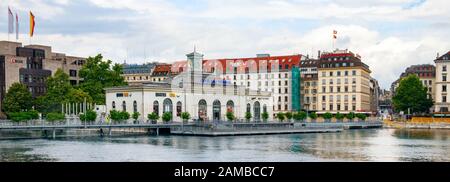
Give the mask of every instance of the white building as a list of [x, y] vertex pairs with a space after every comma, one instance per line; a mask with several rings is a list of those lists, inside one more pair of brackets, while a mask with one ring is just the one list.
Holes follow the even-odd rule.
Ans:
[[244, 120], [246, 112], [250, 112], [253, 116], [253, 120], [260, 121], [263, 112], [269, 113], [269, 119], [272, 119], [273, 111], [272, 96], [270, 92], [256, 91], [240, 86], [221, 84], [222, 79], [216, 80], [214, 76], [210, 74], [204, 74], [203, 69], [203, 55], [194, 52], [188, 55], [188, 62], [186, 71], [171, 79], [170, 82], [162, 83], [152, 83], [140, 85], [110, 88], [106, 88], [106, 106], [107, 111], [113, 110], [126, 111], [130, 113], [137, 112], [141, 113], [141, 120], [146, 120], [147, 115], [153, 112], [160, 116], [164, 113], [168, 112], [172, 113], [173, 121], [181, 121], [180, 116], [182, 112], [187, 112], [191, 114], [192, 119], [200, 119], [208, 121], [219, 120], [226, 120], [226, 112], [233, 112], [238, 120]]
[[436, 65], [436, 74], [435, 99], [436, 97], [435, 104], [435, 112], [449, 112], [450, 103], [448, 95], [450, 87], [449, 71], [450, 67], [450, 52], [448, 52], [442, 56], [438, 57], [435, 61]]

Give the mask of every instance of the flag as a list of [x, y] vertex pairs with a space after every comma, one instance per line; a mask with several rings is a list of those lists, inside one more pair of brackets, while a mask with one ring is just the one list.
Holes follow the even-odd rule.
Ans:
[[337, 34], [339, 33], [335, 30], [333, 30], [333, 38], [336, 39], [337, 39]]
[[333, 34], [337, 35], [335, 34], [337, 34], [339, 33], [335, 30], [334, 29]]
[[12, 12], [9, 6], [8, 9], [8, 33], [14, 33], [14, 17]]
[[19, 22], [18, 15], [16, 12], [16, 40], [20, 39], [19, 38]]
[[35, 17], [31, 11], [30, 12], [30, 37], [33, 37], [34, 33], [35, 25]]

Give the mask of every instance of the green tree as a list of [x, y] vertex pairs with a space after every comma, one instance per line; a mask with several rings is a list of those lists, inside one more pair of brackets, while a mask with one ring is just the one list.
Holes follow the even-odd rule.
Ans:
[[67, 98], [70, 92], [73, 88], [69, 80], [69, 75], [65, 73], [62, 69], [57, 69], [57, 70], [54, 75], [46, 79], [47, 90], [46, 94], [39, 99], [38, 100], [38, 104], [40, 105], [36, 107], [42, 112], [46, 113], [51, 112], [61, 112], [61, 104], [67, 102], [68, 100]]
[[51, 112], [53, 113], [47, 113], [46, 116], [46, 120], [52, 122], [59, 121], [63, 121], [65, 119], [65, 115], [61, 113]]
[[326, 113], [322, 115], [322, 119], [323, 117], [328, 123], [333, 117], [333, 115], [331, 113], [327, 112]]
[[18, 112], [31, 110], [32, 106], [32, 95], [29, 91], [25, 85], [18, 83], [14, 83], [8, 90], [8, 91], [5, 96], [2, 106], [3, 106], [3, 109], [6, 113], [11, 112]]
[[118, 122], [122, 122], [126, 121], [130, 118], [130, 114], [128, 112], [124, 111], [120, 112], [115, 110], [111, 110], [110, 113], [110, 118], [114, 121]]
[[160, 118], [159, 115], [153, 112], [149, 114], [148, 113], [147, 118], [154, 123], [156, 123], [159, 118]]
[[226, 114], [226, 118], [229, 119], [227, 120], [231, 122], [235, 120], [235, 116], [233, 112], [227, 112]]
[[295, 121], [305, 121], [303, 120], [307, 119], [307, 113], [303, 111], [299, 112], [298, 112], [293, 115], [295, 116], [293, 116]]
[[424, 87], [418, 76], [414, 74], [411, 74], [400, 81], [399, 87], [395, 90], [395, 94], [393, 98], [393, 106], [396, 111], [408, 111], [409, 108], [412, 113], [428, 113], [430, 108], [432, 107], [433, 103], [432, 99], [428, 98], [427, 89], [428, 88]]
[[10, 119], [15, 122], [27, 121], [35, 119], [39, 119], [39, 115], [38, 112], [33, 110], [34, 111], [22, 112], [13, 112], [7, 113], [9, 119]]
[[351, 123], [354, 119], [356, 117], [354, 112], [351, 112], [345, 116]]
[[262, 114], [262, 118], [264, 122], [267, 122], [269, 117], [269, 113], [267, 112], [263, 112]]
[[105, 92], [104, 88], [110, 87], [121, 86], [127, 85], [126, 83], [121, 75], [122, 71], [122, 66], [118, 64], [112, 65], [112, 60], [103, 61], [103, 55], [99, 54], [94, 57], [90, 57], [86, 59], [86, 63], [80, 71], [80, 77], [84, 79], [84, 83], [80, 84], [80, 88], [91, 96], [94, 102], [98, 104], [105, 104]]
[[367, 117], [365, 114], [358, 113], [357, 115], [356, 113], [356, 117], [359, 119], [361, 120], [359, 121], [365, 121]]
[[251, 118], [253, 117], [251, 113], [250, 112], [246, 112], [245, 115], [245, 120], [246, 118], [247, 122], [250, 122]]
[[71, 103], [84, 103], [85, 97], [87, 103], [92, 103], [93, 101], [91, 96], [87, 93], [80, 89], [71, 88], [67, 96], [66, 97], [66, 102]]
[[279, 114], [278, 112], [276, 116], [277, 118], [280, 122], [283, 122], [285, 119], [286, 118], [284, 113], [280, 112]]
[[289, 123], [293, 117], [293, 114], [291, 112], [287, 112], [286, 111], [285, 116], [288, 121]]
[[132, 118], [133, 118], [135, 122], [137, 121], [140, 115], [140, 113], [139, 112], [135, 112], [132, 114]]
[[310, 113], [309, 116], [312, 120], [316, 120], [318, 117], [318, 115], [314, 112], [312, 113]]
[[190, 113], [186, 112], [182, 112], [181, 115], [181, 117], [184, 123], [187, 123], [190, 118], [191, 118]]
[[88, 121], [86, 122], [91, 122], [96, 121], [97, 117], [97, 113], [96, 112], [92, 110], [89, 110], [85, 113], [87, 114], [80, 114], [80, 120], [83, 122]]
[[172, 119], [173, 117], [171, 112], [165, 112], [162, 116], [163, 121], [167, 123], [167, 122], [172, 121]]
[[335, 116], [335, 117], [338, 121], [342, 121], [345, 117], [346, 116], [338, 112]]

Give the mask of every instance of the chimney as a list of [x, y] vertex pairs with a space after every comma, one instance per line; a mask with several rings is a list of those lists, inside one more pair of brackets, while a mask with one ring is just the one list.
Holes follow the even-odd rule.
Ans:
[[437, 58], [436, 59], [440, 58], [439, 57], [439, 51], [437, 54]]
[[321, 55], [321, 51], [319, 49], [318, 54], [318, 59], [320, 59]]

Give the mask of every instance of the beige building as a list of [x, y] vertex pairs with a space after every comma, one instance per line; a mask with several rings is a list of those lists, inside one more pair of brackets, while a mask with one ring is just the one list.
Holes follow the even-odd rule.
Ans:
[[318, 65], [318, 102], [317, 106], [319, 111], [318, 114], [322, 114], [326, 112], [337, 113], [347, 113], [351, 112], [360, 113], [372, 114], [371, 105], [371, 95], [370, 88], [371, 72], [368, 66], [361, 61], [361, 57], [347, 50], [337, 50], [330, 53], [324, 53], [320, 55], [320, 61]]
[[136, 64], [123, 64], [123, 71], [122, 76], [126, 82], [130, 85], [138, 85], [146, 83], [153, 81], [152, 77], [152, 73], [155, 68], [156, 64], [157, 63], [149, 63], [140, 65]]
[[2, 101], [7, 91], [12, 84], [18, 82], [25, 84], [34, 97], [40, 96], [46, 93], [47, 87], [46, 89], [45, 80], [60, 68], [70, 76], [70, 82], [72, 85], [76, 85], [83, 81], [79, 78], [79, 71], [82, 67], [85, 61], [85, 58], [67, 56], [64, 54], [52, 52], [52, 48], [48, 46], [34, 45], [22, 46], [22, 43], [16, 42], [0, 41], [0, 98]]
[[449, 112], [450, 105], [449, 96], [450, 82], [449, 78], [450, 60], [450, 52], [448, 52], [442, 56], [438, 56], [436, 60], [435, 59], [436, 67], [436, 77], [435, 102], [435, 106], [434, 111], [437, 112]]

